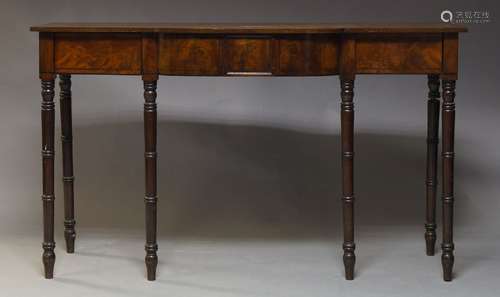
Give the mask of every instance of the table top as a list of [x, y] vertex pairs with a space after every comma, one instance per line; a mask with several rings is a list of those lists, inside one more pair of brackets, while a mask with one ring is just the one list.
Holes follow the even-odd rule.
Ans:
[[456, 32], [468, 32], [465, 26], [442, 23], [343, 23], [49, 23], [41, 25], [33, 26], [29, 30], [40, 32], [97, 32], [142, 32], [179, 33], [188, 34], [205, 33], [221, 34], [230, 33], [253, 34], [303, 34], [326, 33], [433, 33]]

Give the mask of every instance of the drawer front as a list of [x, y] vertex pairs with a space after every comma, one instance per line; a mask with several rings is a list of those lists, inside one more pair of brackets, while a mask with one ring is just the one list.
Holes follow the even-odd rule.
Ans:
[[268, 37], [228, 36], [173, 35], [165, 34], [160, 38], [159, 61], [159, 68], [160, 74], [169, 75], [203, 75], [210, 76], [233, 75], [272, 75], [272, 39]]
[[278, 35], [274, 36], [268, 35], [225, 35], [161, 34], [159, 48], [159, 74], [168, 75], [234, 76], [261, 76], [268, 75], [291, 76], [333, 75], [338, 73], [339, 38], [335, 35]]
[[406, 73], [411, 74], [440, 73], [442, 64], [442, 39], [440, 34], [411, 36], [407, 35], [403, 36], [386, 34], [387, 35], [373, 35], [369, 37], [359, 37], [356, 42], [356, 67], [357, 73], [397, 73], [402, 74]]
[[242, 36], [234, 37], [230, 36], [224, 39], [223, 58], [224, 56], [224, 71], [226, 75], [272, 75], [272, 44], [273, 38], [264, 36], [262, 37]]
[[141, 36], [137, 34], [89, 33], [82, 34], [58, 33], [55, 37], [54, 62], [56, 72], [61, 73], [93, 73], [98, 74], [102, 73], [109, 74], [141, 74]]
[[335, 36], [299, 36], [295, 37], [291, 36], [284, 37], [277, 40], [278, 44], [277, 65], [276, 75], [329, 75], [338, 73], [338, 38]]
[[221, 38], [217, 37], [213, 37], [184, 35], [171, 35], [165, 34], [160, 37], [159, 56], [159, 68], [160, 74], [171, 75], [222, 75], [220, 59], [221, 51]]

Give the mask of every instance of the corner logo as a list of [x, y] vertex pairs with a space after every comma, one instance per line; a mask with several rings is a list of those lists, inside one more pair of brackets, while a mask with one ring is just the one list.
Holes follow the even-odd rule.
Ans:
[[449, 23], [453, 21], [453, 16], [452, 12], [448, 10], [445, 10], [441, 12], [441, 20], [444, 22]]
[[458, 24], [486, 24], [491, 22], [490, 13], [489, 11], [473, 10], [461, 11], [457, 11], [443, 10], [440, 15], [441, 21], [445, 23]]

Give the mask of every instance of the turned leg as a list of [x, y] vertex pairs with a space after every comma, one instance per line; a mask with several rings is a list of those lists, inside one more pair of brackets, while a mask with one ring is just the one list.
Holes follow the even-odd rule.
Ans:
[[443, 181], [442, 192], [442, 209], [443, 231], [442, 254], [443, 277], [445, 281], [451, 281], [452, 277], [452, 271], [454, 262], [453, 223], [453, 217], [454, 195], [453, 187], [454, 161], [454, 143], [455, 109], [454, 96], [455, 98], [455, 80], [442, 80], [442, 95], [443, 99], [442, 114], [442, 136], [443, 140], [442, 147], [442, 177]]
[[62, 137], [61, 135], [62, 147], [63, 175], [64, 193], [64, 214], [65, 218], [64, 223], [64, 235], [66, 243], [66, 249], [68, 253], [74, 253], [74, 244], [76, 235], [75, 230], [74, 207], [74, 186], [73, 163], [72, 130], [71, 77], [69, 74], [59, 75], [60, 95], [60, 105], [61, 123]]
[[49, 279], [53, 278], [53, 273], [55, 261], [55, 255], [54, 250], [55, 246], [54, 235], [54, 150], [54, 78], [50, 79], [42, 79], [41, 83], [42, 89], [41, 93], [42, 97], [41, 109], [42, 131], [42, 169], [43, 175], [42, 182], [43, 220], [43, 254], [42, 258], [45, 271], [45, 278]]
[[438, 99], [440, 97], [439, 88], [439, 75], [428, 75], [428, 86], [429, 90], [428, 97], [429, 99], [427, 109], [428, 113], [427, 118], [427, 157], [426, 180], [426, 217], [425, 230], [426, 252], [427, 256], [433, 256], [435, 252], [436, 232], [436, 200], [437, 178], [437, 164], [439, 135], [438, 131], [439, 127], [439, 111], [440, 103]]
[[343, 224], [344, 240], [343, 247], [344, 253], [343, 258], [345, 269], [345, 278], [351, 281], [354, 277], [355, 254], [354, 231], [354, 210], [353, 206], [354, 202], [353, 185], [353, 159], [354, 155], [353, 146], [354, 108], [353, 101], [353, 94], [354, 80], [347, 80], [341, 79], [341, 127], [342, 149], [342, 187], [343, 195], [342, 199], [343, 203]]
[[147, 270], [147, 280], [155, 280], [156, 276], [156, 269], [158, 260], [156, 252], [158, 248], [156, 240], [157, 214], [157, 176], [156, 165], [157, 155], [156, 150], [157, 124], [156, 101], [156, 90], [157, 80], [149, 81], [144, 80], [144, 122], [145, 144], [145, 170], [146, 182], [145, 197], [146, 219], [146, 243], [145, 247], [146, 253], [145, 261]]

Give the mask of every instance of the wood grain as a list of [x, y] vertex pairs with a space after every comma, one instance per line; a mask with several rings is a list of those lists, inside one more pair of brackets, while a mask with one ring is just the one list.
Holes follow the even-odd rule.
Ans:
[[59, 73], [67, 73], [76, 74], [80, 73], [107, 74], [141, 74], [141, 52], [142, 46], [140, 34], [129, 33], [125, 34], [101, 33], [68, 34], [60, 33], [55, 35], [55, 71]]
[[158, 63], [159, 63], [158, 37], [157, 34], [149, 33], [142, 33], [142, 76], [143, 80], [149, 81], [158, 79], [159, 67]]
[[409, 35], [375, 34], [376, 35], [362, 36], [358, 37], [356, 41], [356, 73], [375, 73], [388, 74], [392, 73], [405, 74], [421, 74], [438, 73], [441, 71], [442, 55], [442, 42], [440, 34], [432, 35], [419, 35], [413, 36]]
[[271, 44], [273, 38], [264, 36], [265, 37], [228, 36], [224, 41], [223, 53], [224, 61], [224, 74], [229, 75], [234, 74], [239, 75], [247, 73], [253, 73], [272, 74], [272, 49]]
[[288, 35], [277, 39], [278, 47], [277, 68], [276, 75], [295, 75], [299, 76], [306, 75], [332, 75], [338, 73], [338, 36], [334, 35], [306, 35], [292, 36]]
[[165, 75], [218, 75], [222, 74], [220, 54], [222, 47], [220, 38], [210, 36], [188, 35], [166, 35], [161, 35], [159, 49], [159, 73]]
[[55, 79], [54, 78], [54, 34], [52, 33], [40, 32], [39, 35], [39, 69], [40, 79], [47, 80]]
[[[40, 73], [99, 74], [149, 75], [151, 79], [157, 79], [157, 75], [190, 75], [205, 76], [246, 75], [306, 76], [333, 75], [348, 71], [352, 75], [359, 74], [443, 74], [445, 78], [456, 78], [458, 70], [458, 39], [456, 33], [436, 34], [423, 33], [419, 34], [286, 34], [273, 35], [261, 34], [255, 35], [235, 34], [167, 34], [145, 33], [41, 33], [40, 50], [45, 52], [41, 56]], [[338, 62], [342, 59], [339, 41], [344, 39], [351, 39], [350, 45], [355, 47], [349, 65]]]

